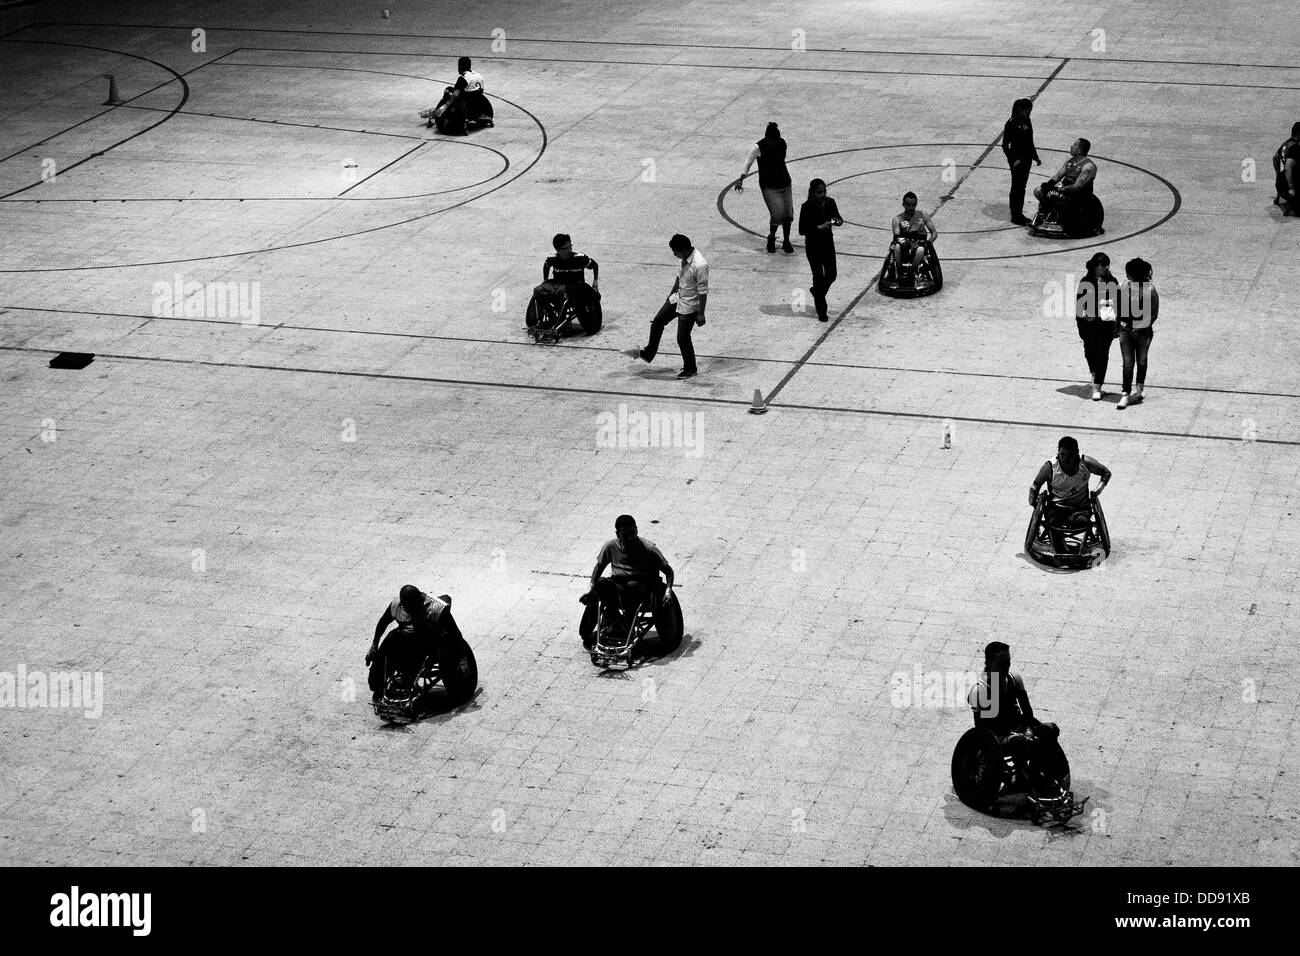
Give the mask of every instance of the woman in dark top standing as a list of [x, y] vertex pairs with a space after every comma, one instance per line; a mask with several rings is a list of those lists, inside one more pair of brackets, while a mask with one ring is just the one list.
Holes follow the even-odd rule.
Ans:
[[1009, 198], [1011, 221], [1018, 225], [1028, 225], [1030, 221], [1022, 214], [1026, 186], [1030, 170], [1030, 162], [1041, 165], [1033, 140], [1033, 132], [1030, 116], [1033, 104], [1031, 100], [1023, 98], [1015, 101], [1011, 118], [1006, 122], [1002, 139], [1002, 148], [1010, 167], [1012, 182]]
[[1118, 332], [1119, 283], [1111, 273], [1109, 256], [1098, 251], [1087, 263], [1087, 272], [1078, 285], [1075, 312], [1078, 332], [1084, 346], [1085, 356], [1090, 373], [1092, 401], [1101, 400], [1111, 345]]
[[794, 251], [790, 241], [790, 230], [793, 217], [792, 183], [785, 162], [787, 147], [776, 123], [770, 122], [766, 128], [765, 135], [750, 152], [746, 165], [735, 185], [735, 191], [742, 191], [744, 178], [748, 173], [753, 163], [757, 160], [759, 185], [769, 212], [770, 222], [767, 240], [767, 252], [775, 253], [775, 236], [779, 224], [783, 231], [783, 251], [788, 254]]
[[826, 293], [837, 278], [835, 250], [832, 228], [843, 224], [836, 202], [827, 196], [826, 185], [822, 179], [813, 179], [809, 184], [808, 199], [801, 206], [798, 233], [805, 238], [805, 248], [807, 257], [812, 270], [813, 284], [811, 288], [819, 320], [824, 322], [828, 320]]

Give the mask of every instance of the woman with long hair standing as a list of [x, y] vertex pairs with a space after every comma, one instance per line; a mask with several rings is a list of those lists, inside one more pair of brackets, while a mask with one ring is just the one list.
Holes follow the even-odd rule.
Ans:
[[801, 205], [798, 234], [805, 237], [805, 250], [812, 272], [813, 284], [810, 289], [820, 321], [828, 321], [826, 293], [837, 278], [835, 249], [832, 228], [844, 224], [834, 199], [828, 197], [825, 182], [820, 178], [810, 181], [807, 200]]
[[778, 125], [774, 122], [768, 122], [763, 140], [758, 141], [751, 151], [741, 176], [735, 183], [735, 191], [742, 191], [744, 177], [748, 175], [752, 164], [757, 160], [759, 185], [769, 212], [769, 233], [767, 239], [767, 252], [775, 253], [775, 238], [778, 225], [783, 229], [783, 251], [788, 254], [794, 251], [790, 241], [790, 232], [793, 216], [792, 183], [785, 161], [787, 150], [787, 143], [781, 136]]
[[[1153, 338], [1153, 325], [1159, 314], [1159, 295], [1152, 283], [1153, 267], [1140, 257], [1127, 262], [1125, 268], [1127, 280], [1121, 289], [1119, 298], [1120, 344], [1123, 361], [1122, 393], [1117, 409], [1121, 410], [1142, 400], [1147, 367], [1148, 352]], [[1136, 370], [1136, 383], [1132, 382]]]

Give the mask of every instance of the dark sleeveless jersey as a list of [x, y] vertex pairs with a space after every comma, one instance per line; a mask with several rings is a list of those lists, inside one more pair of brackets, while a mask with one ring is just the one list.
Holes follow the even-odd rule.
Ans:
[[781, 189], [791, 186], [791, 178], [785, 163], [787, 145], [785, 139], [781, 138], [774, 141], [764, 139], [757, 142], [760, 151], [757, 163], [760, 188]]

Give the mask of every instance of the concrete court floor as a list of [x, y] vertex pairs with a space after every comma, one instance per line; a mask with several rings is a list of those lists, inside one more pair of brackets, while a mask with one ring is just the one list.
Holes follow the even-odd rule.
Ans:
[[[4, 13], [0, 187], [1, 668], [103, 672], [103, 714], [0, 707], [0, 862], [122, 864], [1293, 864], [1300, 846], [1296, 521], [1300, 439], [1293, 282], [1300, 226], [1274, 209], [1268, 157], [1294, 121], [1300, 67], [1280, 38], [1297, 35], [1293, 2], [1001, 2], [467, 4], [241, 3], [42, 3]], [[1059, 722], [1087, 813], [1067, 832], [973, 814], [951, 794], [948, 757], [971, 718], [964, 706], [894, 707], [890, 675], [971, 670], [992, 638], [1007, 640], [1040, 717]], [[473, 705], [399, 730], [381, 727], [366, 703], [362, 657], [380, 609], [406, 581], [450, 594], [479, 663], [482, 688]], [[578, 598], [598, 547], [627, 510], [676, 566], [688, 635], [681, 653], [618, 676], [595, 670], [577, 645]], [[1082, 348], [1058, 297], [1081, 274], [1090, 246], [1151, 260], [1163, 298], [1145, 403], [1123, 412], [1085, 399]], [[720, 196], [769, 118], [782, 123], [797, 186], [825, 177], [847, 218], [829, 326], [791, 306], [808, 281], [804, 258], [763, 252], [758, 190]], [[1104, 241], [1051, 243], [1005, 227], [1006, 169], [993, 144], [1014, 97], [1036, 95], [1035, 129], [1048, 175], [1076, 134], [1092, 138], [1108, 220]], [[1051, 575], [1023, 558], [1027, 482], [1065, 432], [1116, 472], [1105, 498], [1115, 551], [1097, 569]], [[601, 261], [606, 328], [547, 349], [523, 336], [522, 310], [555, 230]], [[675, 274], [666, 239], [687, 232], [713, 264], [699, 378], [679, 383], [673, 344], [652, 368], [627, 359]], [[903, 303], [873, 287], [888, 220], [907, 187], [935, 214], [948, 284], [939, 296]], [[449, 143], [418, 124], [462, 53], [473, 55], [497, 103], [497, 128]], [[258, 315], [160, 315], [155, 288], [176, 280], [256, 291]], [[688, 416], [692, 447], [607, 447], [599, 422], [620, 411]], [[46, 367], [61, 349], [98, 353], [81, 372]], [[744, 414], [755, 387], [774, 400], [765, 417]], [[112, 71], [126, 105], [101, 107]]]

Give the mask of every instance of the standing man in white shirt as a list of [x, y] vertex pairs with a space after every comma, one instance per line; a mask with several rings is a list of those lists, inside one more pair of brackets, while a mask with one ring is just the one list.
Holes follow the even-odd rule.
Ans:
[[[676, 376], [681, 380], [697, 375], [696, 359], [691, 337], [694, 325], [705, 326], [705, 312], [708, 294], [708, 262], [685, 235], [675, 234], [669, 244], [673, 253], [681, 262], [678, 276], [670, 295], [652, 321], [648, 343], [645, 348], [636, 351], [635, 355], [648, 363], [656, 356], [664, 329], [676, 317], [678, 323], [677, 340], [683, 360], [683, 370]], [[672, 295], [677, 295], [677, 302], [673, 302]]]

